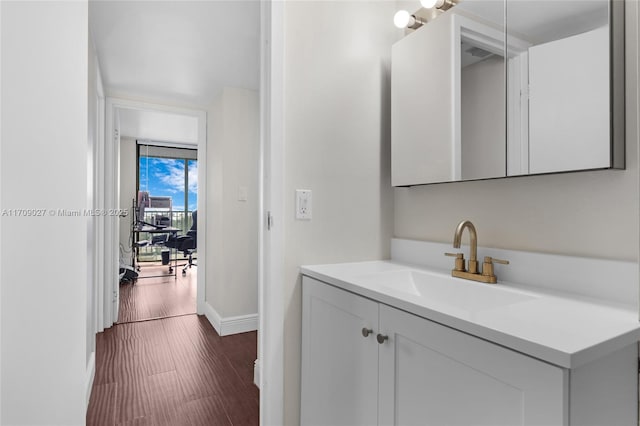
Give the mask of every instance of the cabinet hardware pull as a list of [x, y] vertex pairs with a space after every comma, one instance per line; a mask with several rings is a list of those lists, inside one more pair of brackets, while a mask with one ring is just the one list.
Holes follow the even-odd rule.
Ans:
[[388, 341], [388, 336], [386, 335], [378, 334], [377, 336], [377, 340], [379, 344], [383, 344], [387, 339]]
[[362, 334], [364, 337], [368, 337], [369, 334], [373, 333], [373, 330], [365, 327], [366, 328], [362, 328]]

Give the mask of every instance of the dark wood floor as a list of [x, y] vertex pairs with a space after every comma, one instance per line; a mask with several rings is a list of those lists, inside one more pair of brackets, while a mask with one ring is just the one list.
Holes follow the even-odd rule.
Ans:
[[[220, 337], [205, 317], [196, 315], [196, 269], [190, 269], [184, 278], [178, 270], [177, 281], [173, 276], [138, 280], [135, 284], [121, 284], [119, 323], [96, 336], [96, 372], [86, 420], [88, 426], [138, 425], [143, 426], [259, 425], [259, 391], [253, 383], [253, 366], [257, 351], [257, 332]], [[143, 267], [143, 274], [154, 274], [166, 272], [167, 266]]]
[[155, 318], [163, 318], [171, 316], [187, 314], [196, 312], [196, 299], [197, 267], [188, 269], [186, 275], [182, 276], [180, 267], [177, 272], [177, 277], [168, 274], [168, 267], [157, 264], [143, 264], [140, 273], [140, 277], [161, 275], [165, 276], [138, 279], [135, 283], [120, 284], [120, 305], [118, 323], [122, 323]]
[[156, 426], [259, 425], [259, 391], [253, 383], [253, 364], [256, 357], [257, 332], [220, 337], [204, 316], [186, 315], [171, 318], [115, 325], [97, 336], [96, 361], [96, 373], [87, 416], [87, 425], [151, 425]]

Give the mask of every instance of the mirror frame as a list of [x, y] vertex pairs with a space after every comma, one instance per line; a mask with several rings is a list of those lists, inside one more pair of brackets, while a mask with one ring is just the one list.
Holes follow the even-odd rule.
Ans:
[[625, 142], [626, 138], [625, 95], [626, 84], [625, 59], [625, 9], [624, 0], [610, 0], [609, 6], [610, 44], [610, 90], [611, 108], [610, 117], [611, 169], [625, 169], [626, 164]]

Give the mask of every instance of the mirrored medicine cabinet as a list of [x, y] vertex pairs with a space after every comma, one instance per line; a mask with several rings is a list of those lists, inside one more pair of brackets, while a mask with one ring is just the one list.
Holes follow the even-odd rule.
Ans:
[[392, 182], [395, 187], [447, 182], [624, 167], [624, 1], [617, 0], [459, 0], [455, 6], [432, 19], [394, 44], [392, 48]]

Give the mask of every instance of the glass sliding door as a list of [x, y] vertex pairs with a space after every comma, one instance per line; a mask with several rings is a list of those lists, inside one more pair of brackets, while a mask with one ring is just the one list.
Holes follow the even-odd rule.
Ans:
[[[148, 145], [138, 145], [138, 191], [145, 191], [149, 193], [150, 206], [145, 209], [144, 222], [155, 225], [163, 225], [178, 228], [180, 234], [186, 233], [192, 225], [192, 213], [197, 207], [197, 150], [164, 147]], [[139, 250], [139, 260], [159, 260], [162, 247], [162, 241], [154, 241], [151, 235], [140, 234], [140, 240], [150, 241], [149, 245]]]

